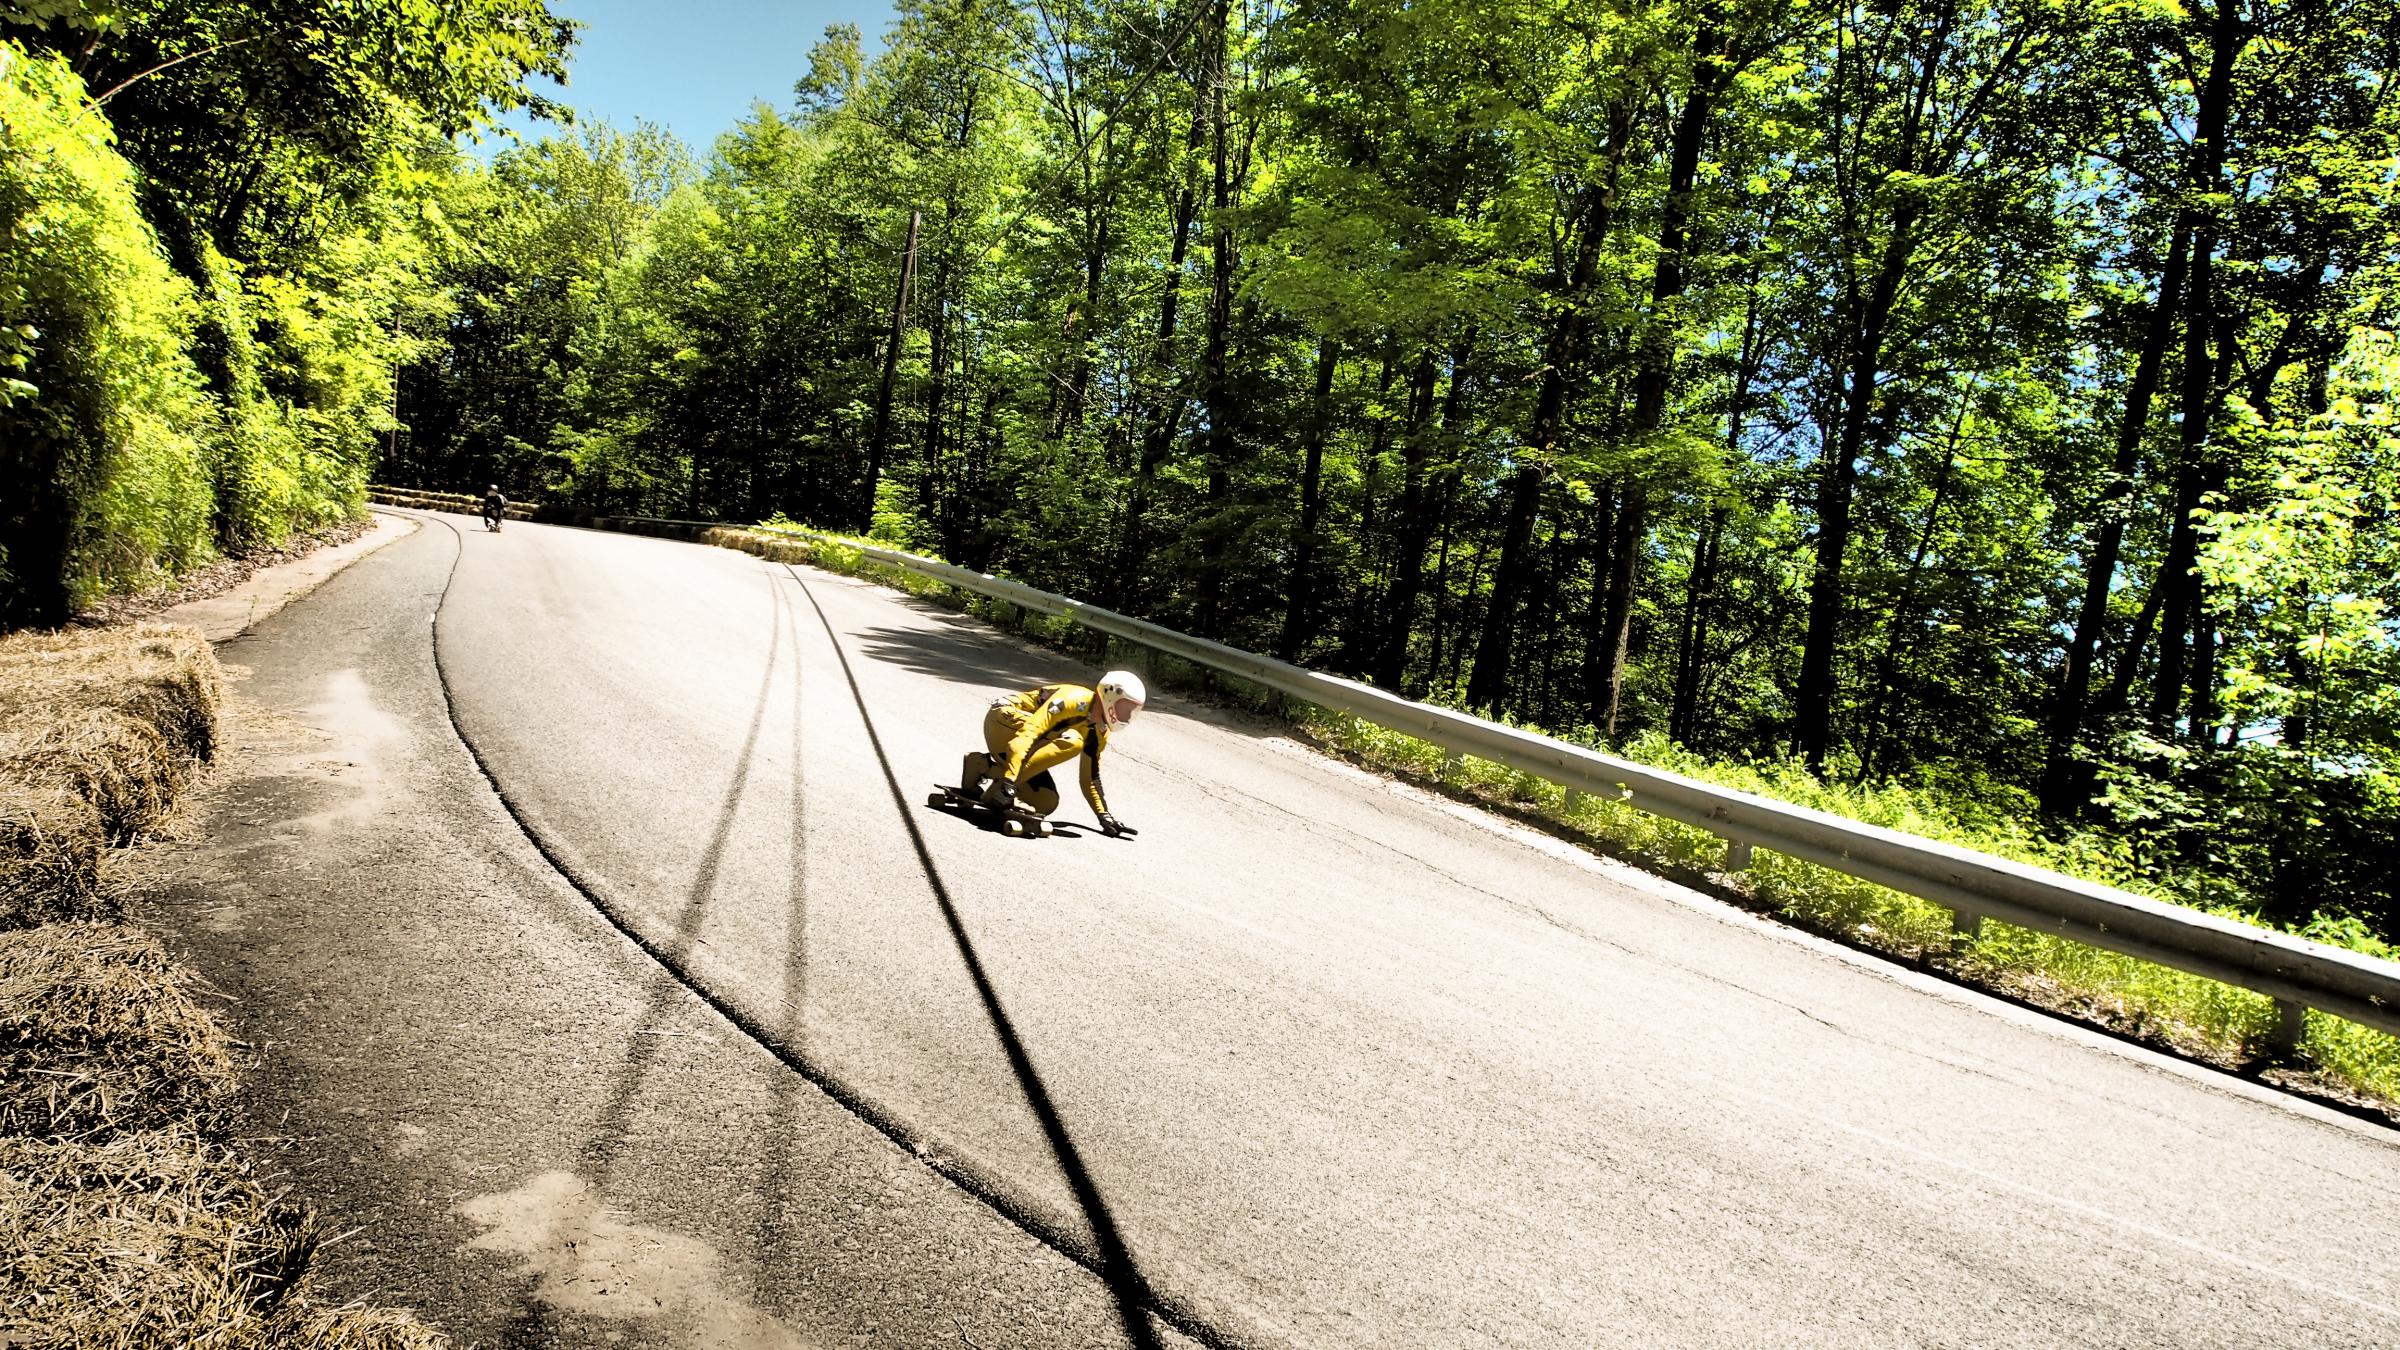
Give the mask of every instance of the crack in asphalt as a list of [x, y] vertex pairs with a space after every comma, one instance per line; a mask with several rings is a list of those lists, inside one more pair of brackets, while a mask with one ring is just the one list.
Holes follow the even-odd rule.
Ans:
[[[1238, 806], [1268, 808], [1293, 818], [1312, 834], [1342, 842], [1355, 854], [1365, 857], [1368, 843], [1469, 892], [1484, 895], [1513, 910], [1535, 916], [1563, 933], [1638, 961], [1646, 961], [1789, 1011], [1848, 1038], [1920, 1056], [1962, 1072], [2008, 1081], [1982, 1069], [1871, 1036], [1827, 1018], [1803, 1006], [1656, 953], [1636, 949], [1566, 921], [1538, 903], [1497, 891], [1463, 877], [1435, 862], [1389, 841], [1331, 828], [1318, 819], [1265, 797], [1242, 797], [1223, 792], [1200, 779], [1163, 766], [1161, 770], [1211, 799]], [[1397, 820], [1399, 813], [1376, 801], [1378, 815]]]
[[[1106, 1256], [1078, 1234], [1063, 1229], [1006, 1194], [999, 1176], [986, 1175], [982, 1168], [936, 1151], [936, 1141], [851, 1086], [783, 1034], [766, 1025], [701, 979], [682, 957], [648, 936], [535, 826], [523, 803], [510, 793], [462, 723], [452, 677], [442, 656], [441, 619], [465, 547], [456, 524], [431, 516], [451, 532], [458, 547], [429, 620], [429, 644], [447, 718], [458, 741], [509, 818], [542, 860], [608, 923], [689, 992], [772, 1057], [912, 1157], [1047, 1248], [1074, 1262], [1105, 1282], [1111, 1279]], [[1213, 1350], [1249, 1350], [1250, 1343], [1203, 1320], [1180, 1299], [1150, 1291], [1145, 1308], [1180, 1333]], [[1137, 1346], [1157, 1343], [1128, 1329]]]
[[1237, 796], [1218, 789], [1205, 781], [1162, 765], [1153, 765], [1156, 771], [1177, 779], [1206, 797], [1235, 806], [1268, 807], [1299, 822], [1308, 833], [1340, 843], [1360, 858], [1369, 856], [1365, 844], [1395, 855], [1466, 890], [1489, 897], [1508, 908], [1533, 915], [1565, 933], [1630, 956], [1640, 956], [1631, 949], [1583, 929], [1574, 927], [1537, 903], [1494, 891], [1387, 841], [1334, 829], [1315, 817], [1266, 798]]

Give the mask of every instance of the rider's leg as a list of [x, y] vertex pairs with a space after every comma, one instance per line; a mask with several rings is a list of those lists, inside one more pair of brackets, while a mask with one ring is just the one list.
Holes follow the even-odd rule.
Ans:
[[1054, 778], [1050, 772], [1046, 770], [1029, 778], [1019, 801], [1033, 809], [1037, 816], [1047, 817], [1053, 814], [1060, 804], [1060, 794]]
[[[1004, 704], [996, 704], [988, 710], [983, 723], [987, 752], [970, 754], [962, 775], [962, 786], [971, 795], [979, 795], [979, 790], [988, 790], [988, 780], [995, 778], [1007, 762], [1011, 744], [1019, 732], [1020, 726], [1011, 709]], [[983, 761], [979, 770], [973, 767], [977, 760]]]
[[[1030, 793], [1034, 785], [1043, 781], [1049, 770], [1072, 761], [1081, 753], [1081, 735], [1069, 731], [1056, 739], [1040, 745], [1028, 757], [1020, 771], [1018, 779], [1021, 793]], [[1054, 784], [1051, 789], [1052, 809], [1056, 807], [1056, 792]]]

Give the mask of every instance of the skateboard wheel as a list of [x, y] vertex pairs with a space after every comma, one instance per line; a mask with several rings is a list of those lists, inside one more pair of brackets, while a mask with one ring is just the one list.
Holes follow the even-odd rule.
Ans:
[[1049, 821], [1036, 822], [1034, 829], [1039, 837], [1051, 837], [1053, 830]]
[[1004, 829], [1006, 833], [1012, 837], [1024, 837], [1028, 832], [1028, 828], [1024, 821], [1011, 819], [1005, 822]]
[[949, 804], [949, 794], [938, 790], [928, 794], [927, 805], [931, 807], [941, 807]]

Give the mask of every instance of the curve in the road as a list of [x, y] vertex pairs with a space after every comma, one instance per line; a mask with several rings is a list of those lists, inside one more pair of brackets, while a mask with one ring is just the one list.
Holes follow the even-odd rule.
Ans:
[[[453, 683], [442, 654], [441, 619], [465, 547], [456, 524], [434, 513], [421, 516], [449, 529], [456, 549], [429, 624], [434, 667], [451, 728], [513, 823], [548, 865], [610, 924], [688, 991], [791, 1070], [914, 1157], [1032, 1236], [1102, 1279], [1117, 1302], [1126, 1333], [1135, 1346], [1150, 1350], [1160, 1344], [1147, 1318], [1155, 1316], [1181, 1334], [1215, 1350], [1243, 1350], [1245, 1341], [1210, 1323], [1185, 1301], [1157, 1288], [1142, 1274], [998, 998], [912, 815], [839, 638], [820, 606], [816, 612], [842, 668], [925, 875], [1016, 1075], [1092, 1230], [1087, 1237], [1012, 1197], [1002, 1178], [936, 1150], [934, 1140], [843, 1081], [839, 1075], [694, 975], [688, 959], [688, 923], [679, 925], [675, 941], [661, 944], [556, 849], [510, 793], [460, 719]], [[777, 592], [776, 648], [791, 625], [787, 601]], [[761, 693], [760, 713], [774, 674], [771, 654]], [[731, 826], [732, 812], [723, 813], [716, 828], [720, 838]], [[804, 578], [787, 565], [788, 570], [815, 607]], [[729, 795], [742, 791], [741, 770]]]

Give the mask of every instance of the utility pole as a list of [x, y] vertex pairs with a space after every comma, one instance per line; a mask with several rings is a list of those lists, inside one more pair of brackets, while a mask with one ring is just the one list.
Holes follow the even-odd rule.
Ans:
[[898, 350], [901, 342], [915, 267], [921, 212], [912, 210], [902, 268], [889, 329], [880, 386], [871, 430], [864, 500], [856, 524], [861, 535], [872, 529], [879, 480], [887, 440]]

